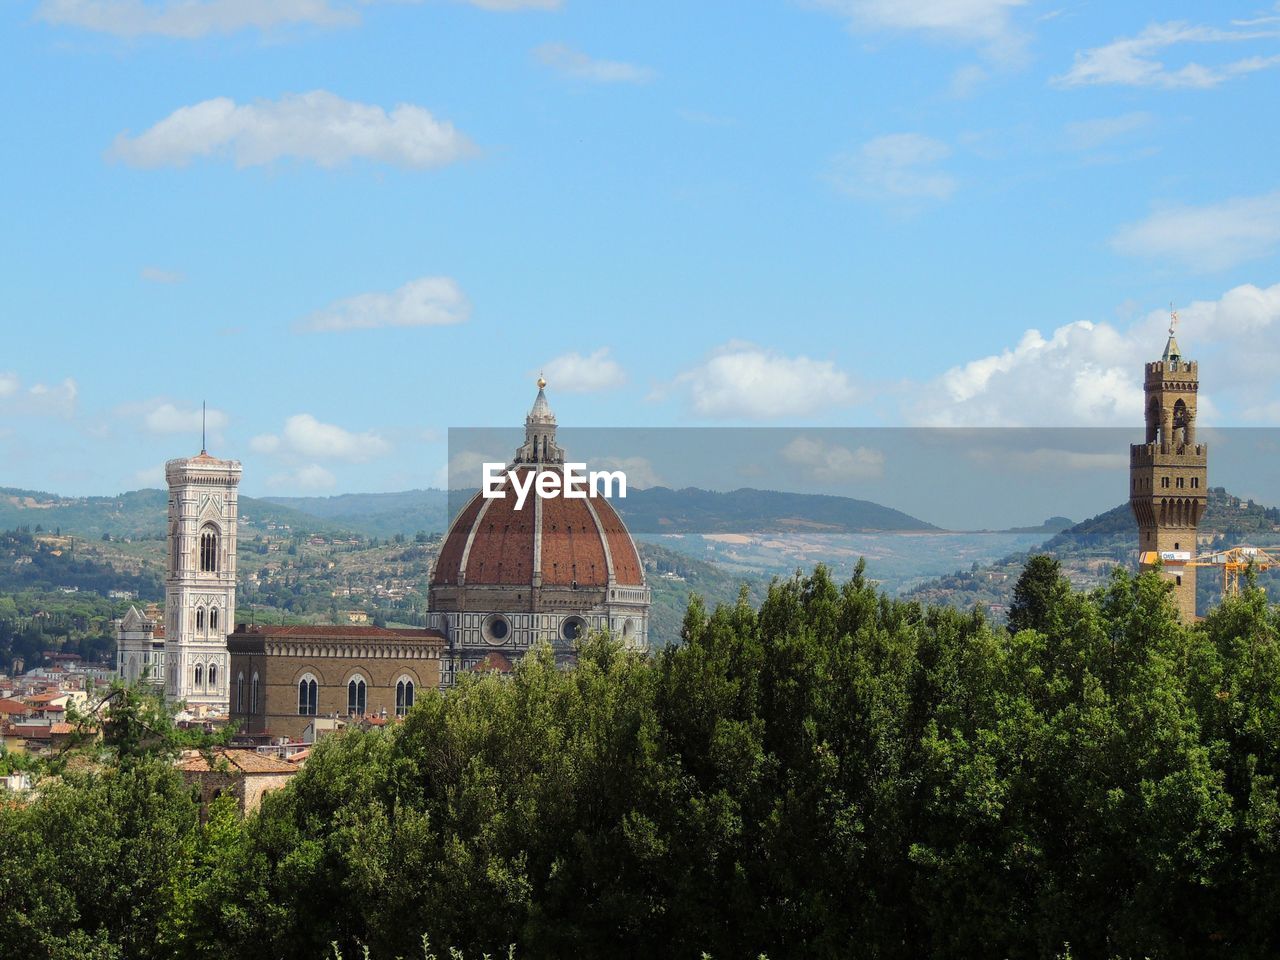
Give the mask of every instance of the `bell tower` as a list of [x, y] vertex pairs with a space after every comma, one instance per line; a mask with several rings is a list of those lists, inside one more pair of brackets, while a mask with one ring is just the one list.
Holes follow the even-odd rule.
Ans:
[[217, 459], [204, 450], [196, 457], [170, 460], [165, 467], [168, 490], [168, 555], [166, 585], [165, 623], [166, 697], [172, 701], [184, 701], [193, 715], [227, 715], [229, 707], [229, 658], [226, 635], [234, 628], [236, 581], [237, 495], [242, 469], [238, 461]]
[[1161, 359], [1145, 364], [1145, 443], [1131, 445], [1131, 479], [1130, 502], [1138, 527], [1140, 568], [1145, 571], [1159, 567], [1162, 576], [1174, 584], [1174, 600], [1183, 622], [1193, 622], [1196, 614], [1196, 568], [1191, 562], [1196, 554], [1198, 525], [1207, 505], [1207, 445], [1195, 441], [1198, 391], [1198, 363], [1183, 359], [1175, 334], [1177, 315], [1171, 317], [1168, 341]]

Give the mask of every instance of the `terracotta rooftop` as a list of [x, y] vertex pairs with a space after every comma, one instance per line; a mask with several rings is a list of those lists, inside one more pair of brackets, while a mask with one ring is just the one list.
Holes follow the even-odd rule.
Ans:
[[[534, 495], [517, 511], [515, 494], [504, 480], [505, 498], [485, 499], [477, 493], [459, 513], [447, 535], [432, 577], [432, 585], [491, 585], [532, 586], [535, 558], [540, 562], [541, 583], [545, 586], [603, 587], [609, 585], [610, 566], [617, 585], [644, 586], [644, 575], [636, 547], [621, 518], [606, 498], [593, 495], [582, 498], [538, 498]], [[528, 466], [517, 469], [520, 474], [537, 468]]]
[[[273, 757], [263, 755], [251, 750], [233, 749], [219, 749], [212, 752], [215, 772], [221, 767], [221, 760], [225, 760], [230, 771], [248, 775], [255, 774], [291, 774], [297, 772], [297, 766]], [[205, 756], [198, 752], [187, 752], [178, 760], [177, 767], [182, 772], [211, 772], [211, 767]]]
[[0, 699], [0, 715], [23, 716], [30, 712], [30, 709], [26, 704], [16, 700], [8, 699]]
[[379, 638], [392, 639], [397, 638], [444, 639], [440, 631], [423, 628], [390, 628], [371, 626], [337, 625], [256, 625], [237, 624], [234, 635], [274, 637], [299, 637], [319, 639], [374, 639]]

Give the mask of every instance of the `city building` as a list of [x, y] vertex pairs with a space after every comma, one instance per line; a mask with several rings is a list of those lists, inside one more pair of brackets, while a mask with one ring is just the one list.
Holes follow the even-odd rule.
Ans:
[[242, 736], [262, 740], [303, 740], [317, 718], [392, 717], [406, 714], [421, 691], [440, 687], [444, 637], [436, 630], [343, 625], [239, 625], [227, 639], [231, 665], [230, 717]]
[[134, 605], [116, 623], [117, 647], [117, 670], [119, 677], [132, 683], [145, 682], [163, 688], [166, 681], [165, 640], [163, 613], [157, 605], [150, 604], [141, 612]]
[[[499, 489], [506, 495], [488, 499], [478, 492], [457, 514], [448, 531], [431, 578], [428, 600], [433, 624], [447, 639], [444, 683], [451, 684], [459, 672], [476, 669], [505, 671], [537, 642], [550, 642], [559, 663], [573, 663], [575, 641], [590, 630], [608, 630], [635, 648], [647, 648], [650, 593], [636, 545], [613, 506], [594, 491], [584, 498], [530, 496], [520, 510], [508, 477]], [[545, 394], [546, 381], [539, 378], [537, 396], [525, 422], [525, 440], [507, 469], [525, 483], [529, 472], [562, 471], [566, 455], [556, 441], [557, 422]]]
[[1181, 618], [1188, 623], [1196, 618], [1196, 565], [1197, 529], [1208, 502], [1207, 469], [1207, 445], [1197, 442], [1195, 434], [1199, 383], [1197, 362], [1183, 359], [1175, 334], [1176, 315], [1161, 359], [1145, 364], [1145, 443], [1131, 445], [1131, 479], [1130, 504], [1137, 522], [1141, 570], [1159, 569], [1161, 576], [1173, 583], [1174, 600]]
[[220, 796], [230, 795], [235, 798], [238, 811], [242, 816], [256, 812], [265, 793], [284, 787], [299, 770], [298, 765], [250, 750], [219, 748], [206, 755], [198, 751], [187, 752], [177, 761], [177, 767], [185, 782], [197, 792], [202, 819], [207, 818], [209, 804]]

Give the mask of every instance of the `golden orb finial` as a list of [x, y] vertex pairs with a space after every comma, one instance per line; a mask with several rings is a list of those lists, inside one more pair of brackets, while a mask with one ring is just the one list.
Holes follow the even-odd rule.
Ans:
[[541, 389], [545, 388], [547, 382], [542, 374], [540, 373], [537, 383], [538, 388]]

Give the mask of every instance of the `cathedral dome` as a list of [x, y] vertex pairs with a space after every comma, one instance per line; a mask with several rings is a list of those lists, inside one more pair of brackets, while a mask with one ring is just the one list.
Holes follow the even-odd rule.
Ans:
[[[636, 547], [621, 518], [605, 498], [593, 495], [582, 499], [542, 498], [531, 492], [522, 509], [516, 510], [517, 499], [508, 481], [500, 489], [507, 495], [500, 499], [487, 499], [477, 493], [457, 515], [445, 540], [432, 579], [432, 586], [465, 585], [572, 587], [644, 586], [644, 575]], [[527, 474], [546, 468], [537, 464], [515, 466], [522, 487]]]
[[[558, 664], [569, 665], [576, 661], [576, 642], [592, 631], [608, 631], [634, 649], [647, 649], [650, 596], [636, 544], [608, 499], [581, 487], [585, 497], [539, 496], [534, 486], [539, 476], [553, 472], [561, 482], [566, 458], [556, 439], [557, 425], [540, 377], [537, 397], [525, 420], [525, 440], [508, 465], [506, 477], [496, 490], [502, 497], [473, 496], [452, 521], [430, 581], [429, 606], [432, 625], [444, 633], [448, 646], [442, 666], [446, 685], [465, 671], [504, 672], [537, 643], [550, 642]], [[522, 504], [513, 486], [528, 491]]]
[[[644, 573], [634, 542], [620, 517], [606, 498], [593, 494], [582, 498], [538, 497], [531, 486], [521, 509], [509, 478], [498, 488], [505, 496], [488, 499], [478, 492], [458, 514], [448, 532], [431, 581], [433, 587], [472, 586], [602, 588], [621, 586], [644, 587]], [[565, 455], [556, 442], [557, 422], [545, 394], [546, 381], [539, 377], [537, 397], [526, 419], [525, 443], [518, 449], [510, 467], [522, 489], [534, 480], [528, 476], [550, 470], [561, 474]]]

